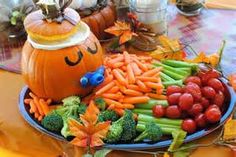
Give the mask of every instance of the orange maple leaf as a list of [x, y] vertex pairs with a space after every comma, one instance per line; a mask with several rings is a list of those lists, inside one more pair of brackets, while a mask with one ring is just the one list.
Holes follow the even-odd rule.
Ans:
[[236, 91], [236, 73], [234, 74], [229, 75], [228, 80], [229, 78], [229, 82], [235, 91]]
[[76, 137], [70, 142], [73, 144], [80, 147], [86, 147], [88, 146], [92, 148], [93, 147], [100, 146], [104, 144], [102, 140], [103, 139], [105, 138], [110, 126], [110, 121], [97, 123], [98, 118], [99, 110], [96, 106], [93, 101], [91, 101], [85, 113], [86, 114], [80, 115], [81, 123], [73, 119], [69, 119], [69, 126], [71, 133]]
[[158, 46], [156, 50], [154, 50], [151, 54], [152, 57], [159, 60], [164, 59], [169, 59], [182, 60], [184, 59], [186, 55], [184, 51], [183, 52], [182, 47], [177, 39], [171, 39], [166, 36], [162, 35], [163, 36], [159, 36], [158, 38], [161, 45], [162, 46]]
[[116, 24], [115, 25], [105, 30], [105, 32], [112, 34], [116, 36], [120, 36], [119, 43], [120, 45], [130, 40], [131, 40], [133, 35], [137, 35], [136, 33], [132, 32], [130, 24], [124, 22], [118, 21], [114, 23]]
[[209, 64], [213, 67], [216, 67], [218, 64], [220, 60], [220, 55], [217, 53], [212, 54], [207, 56], [204, 52], [200, 52], [195, 58], [191, 59], [186, 59], [187, 62], [196, 63], [205, 63]]

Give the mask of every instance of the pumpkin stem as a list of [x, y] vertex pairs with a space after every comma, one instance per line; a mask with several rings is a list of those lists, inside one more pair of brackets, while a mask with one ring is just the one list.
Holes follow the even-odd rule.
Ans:
[[76, 25], [76, 22], [70, 18], [65, 17], [64, 14], [64, 10], [71, 4], [72, 0], [39, 0], [37, 3], [37, 4], [42, 11], [43, 14], [45, 19], [49, 22], [55, 21], [59, 23], [66, 19], [67, 20], [71, 23]]

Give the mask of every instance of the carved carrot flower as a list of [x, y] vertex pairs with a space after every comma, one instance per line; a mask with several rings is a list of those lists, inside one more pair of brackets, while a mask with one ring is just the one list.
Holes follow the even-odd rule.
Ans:
[[105, 138], [110, 126], [110, 122], [103, 122], [97, 123], [99, 110], [96, 106], [93, 101], [91, 101], [85, 113], [86, 114], [80, 115], [81, 123], [73, 119], [70, 119], [69, 122], [69, 126], [71, 133], [76, 137], [70, 142], [73, 144], [80, 147], [90, 147], [90, 148], [103, 145], [104, 144], [102, 140], [103, 139]]

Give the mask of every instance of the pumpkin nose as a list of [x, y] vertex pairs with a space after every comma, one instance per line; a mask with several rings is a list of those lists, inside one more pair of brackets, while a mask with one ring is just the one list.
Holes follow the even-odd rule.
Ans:
[[103, 82], [104, 80], [104, 75], [103, 77], [105, 69], [104, 66], [99, 67], [95, 72], [89, 72], [84, 75], [80, 80], [80, 82], [83, 88], [84, 87], [85, 87], [89, 85], [93, 86], [97, 86]]

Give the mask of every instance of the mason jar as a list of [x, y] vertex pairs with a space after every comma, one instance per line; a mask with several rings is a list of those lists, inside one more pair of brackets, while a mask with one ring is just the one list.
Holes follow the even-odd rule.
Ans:
[[129, 3], [129, 7], [131, 12], [137, 15], [139, 21], [151, 28], [152, 32], [156, 34], [157, 35], [163, 35], [163, 34], [167, 35], [168, 24], [167, 23], [167, 12], [168, 0], [130, 0]]

